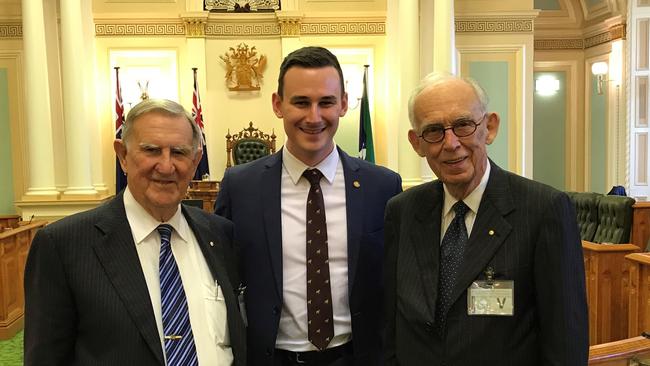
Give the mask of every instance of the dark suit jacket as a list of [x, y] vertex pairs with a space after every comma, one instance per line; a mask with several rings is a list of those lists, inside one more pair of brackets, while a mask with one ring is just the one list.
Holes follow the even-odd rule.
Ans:
[[[281, 189], [282, 157], [281, 152], [244, 165], [236, 166], [226, 170], [216, 204], [216, 213], [232, 220], [235, 224], [235, 237], [241, 247], [243, 276], [246, 287], [246, 309], [248, 317], [248, 365], [271, 365], [283, 302], [281, 215]], [[377, 363], [381, 356], [381, 299], [383, 295], [383, 216], [385, 205], [388, 199], [401, 191], [401, 179], [397, 174], [389, 170], [349, 156], [339, 149], [339, 153], [345, 175], [348, 240], [348, 281], [349, 303], [352, 320], [353, 343], [355, 363], [359, 365], [372, 365]], [[360, 187], [355, 187], [354, 182], [358, 182]]]
[[[435, 181], [412, 188], [391, 200], [386, 209], [386, 298], [387, 330], [386, 347], [387, 365], [444, 365], [451, 366], [480, 365], [555, 365], [578, 366], [587, 364], [588, 350], [588, 319], [582, 251], [574, 209], [567, 195], [552, 188], [505, 171], [492, 162], [490, 175], [465, 252], [453, 294], [455, 301], [447, 315], [447, 333], [441, 340], [433, 325], [438, 289], [441, 213], [444, 193], [442, 182]], [[467, 312], [467, 289], [474, 280], [485, 279], [484, 272], [489, 265], [495, 270], [495, 279], [514, 280], [514, 316], [469, 316]]]
[[[25, 365], [164, 365], [163, 352], [147, 287], [125, 212], [122, 193], [103, 206], [62, 219], [37, 232], [28, 257], [25, 274]], [[194, 208], [182, 205], [182, 211], [195, 235], [212, 274], [222, 288], [226, 302], [231, 345], [236, 365], [246, 365], [245, 330], [239, 310], [235, 293], [239, 281], [231, 239], [233, 227], [231, 222]], [[215, 245], [207, 245], [211, 240]]]

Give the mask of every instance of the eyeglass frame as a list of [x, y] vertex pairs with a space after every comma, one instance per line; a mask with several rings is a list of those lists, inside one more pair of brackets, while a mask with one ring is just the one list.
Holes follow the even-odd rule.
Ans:
[[[445, 138], [447, 130], [451, 130], [454, 135], [459, 138], [469, 137], [474, 134], [483, 121], [488, 115], [486, 112], [480, 119], [478, 123], [474, 120], [470, 118], [460, 118], [454, 121], [451, 126], [445, 127], [442, 128], [442, 136], [439, 140], [435, 141], [429, 141], [424, 137], [424, 133], [432, 126], [442, 125], [440, 124], [430, 124], [417, 136], [423, 140], [428, 143], [434, 144], [442, 142]], [[454, 128], [459, 127], [457, 123], [461, 121], [464, 122], [470, 122], [475, 126], [472, 132], [466, 135], [460, 136], [454, 131]]]

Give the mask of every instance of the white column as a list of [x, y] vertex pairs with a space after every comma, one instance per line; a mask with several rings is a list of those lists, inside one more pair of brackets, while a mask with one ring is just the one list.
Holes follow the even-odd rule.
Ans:
[[454, 10], [454, 4], [453, 0], [433, 0], [434, 7], [433, 12], [433, 47], [429, 47], [433, 52], [433, 71], [443, 71], [456, 74], [455, 51], [455, 33]]
[[[397, 136], [397, 140], [391, 141], [389, 145], [389, 167], [394, 168], [397, 161], [397, 170], [401, 174], [405, 188], [422, 183], [420, 164], [420, 158], [413, 150], [408, 140], [408, 132], [411, 127], [408, 116], [408, 100], [411, 92], [419, 81], [420, 60], [419, 53], [419, 6], [417, 0], [388, 0], [387, 7], [387, 54], [392, 56], [388, 61], [386, 80], [387, 80], [386, 90], [391, 94], [385, 99], [392, 101], [387, 107], [388, 121], [392, 121], [389, 130], [390, 136]], [[392, 146], [397, 146], [396, 152]]]
[[47, 60], [43, 3], [39, 0], [22, 0], [23, 44], [25, 56], [25, 75], [26, 93], [25, 97], [28, 147], [29, 155], [29, 176], [26, 196], [51, 197], [58, 197], [58, 192], [55, 188], [51, 109], [49, 89], [48, 68], [44, 66]]
[[97, 193], [92, 184], [90, 145], [91, 145], [90, 134], [91, 130], [89, 125], [95, 122], [89, 118], [88, 107], [90, 100], [86, 97], [85, 88], [93, 85], [86, 82], [86, 68], [84, 64], [93, 61], [79, 55], [85, 56], [84, 31], [82, 24], [82, 12], [80, 0], [60, 0], [60, 6], [62, 54], [63, 96], [66, 145], [66, 154], [68, 170], [68, 184], [64, 195], [93, 195]]
[[[107, 101], [98, 101], [96, 91], [94, 87], [85, 87], [87, 124], [89, 131], [89, 140], [92, 184], [95, 190], [102, 196], [108, 195], [108, 189], [103, 172], [102, 163], [104, 153], [114, 157], [113, 149], [105, 150], [91, 147], [95, 146], [103, 146], [102, 141], [102, 124], [99, 115], [99, 103], [105, 104]], [[84, 63], [85, 69], [85, 78], [86, 84], [92, 86], [99, 85], [96, 65], [97, 65], [96, 55], [94, 21], [91, 1], [81, 1], [81, 12], [83, 32], [84, 56], [87, 61]]]

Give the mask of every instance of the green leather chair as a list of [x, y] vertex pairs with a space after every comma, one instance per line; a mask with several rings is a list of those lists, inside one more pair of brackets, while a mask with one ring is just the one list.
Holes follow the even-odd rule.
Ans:
[[603, 195], [598, 193], [590, 192], [566, 192], [574, 204], [577, 216], [577, 220], [580, 232], [581, 239], [594, 242], [594, 237], [599, 223], [598, 216], [598, 203]]
[[258, 129], [253, 127], [253, 123], [249, 121], [249, 126], [235, 135], [231, 135], [229, 129], [226, 137], [227, 167], [246, 163], [276, 152], [275, 142], [276, 136], [273, 131], [271, 135], [264, 133]]
[[629, 242], [632, 221], [633, 211], [632, 205], [636, 202], [633, 198], [621, 196], [614, 196], [608, 195], [600, 198], [598, 209], [598, 226], [593, 241], [597, 243], [612, 243], [616, 244]]

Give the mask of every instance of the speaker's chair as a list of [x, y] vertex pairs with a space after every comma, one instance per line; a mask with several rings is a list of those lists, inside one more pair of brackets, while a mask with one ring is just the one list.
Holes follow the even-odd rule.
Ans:
[[616, 244], [629, 242], [630, 233], [632, 222], [633, 210], [632, 206], [635, 202], [634, 198], [619, 196], [604, 196], [600, 198], [598, 206], [598, 217], [599, 223], [593, 241], [597, 243], [612, 243]]
[[577, 216], [577, 221], [580, 231], [581, 240], [594, 241], [594, 238], [597, 228], [599, 222], [598, 217], [598, 206], [600, 199], [603, 195], [592, 192], [567, 192], [573, 203], [574, 203]]
[[274, 153], [276, 152], [275, 142], [276, 136], [273, 132], [269, 135], [253, 127], [253, 123], [249, 121], [249, 126], [235, 135], [231, 135], [229, 129], [226, 136], [227, 166], [228, 167], [249, 162]]

